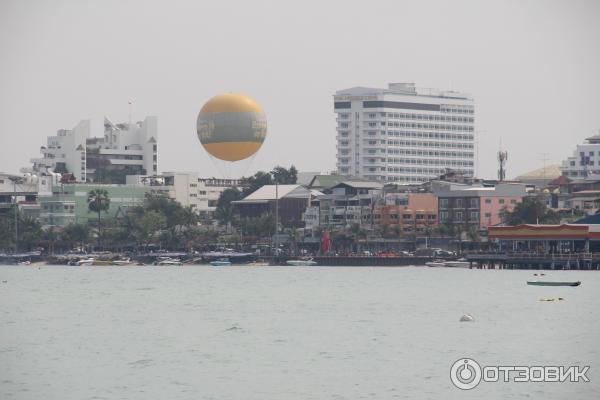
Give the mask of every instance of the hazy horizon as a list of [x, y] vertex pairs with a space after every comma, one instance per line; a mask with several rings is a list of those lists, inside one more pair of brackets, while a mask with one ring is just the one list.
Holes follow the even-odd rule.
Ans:
[[242, 92], [254, 98], [265, 108], [269, 129], [267, 138], [247, 173], [293, 164], [301, 171], [329, 171], [335, 168], [335, 117], [332, 97], [335, 91], [355, 86], [386, 87], [388, 82], [414, 82], [417, 86], [459, 90], [474, 96], [480, 178], [495, 178], [499, 145], [508, 152], [508, 178], [543, 166], [562, 162], [587, 137], [597, 134], [600, 128], [600, 24], [600, 1], [509, 1], [493, 2], [462, 1], [376, 2], [352, 5], [345, 2], [207, 2], [175, 1], [154, 3], [139, 1], [1, 1], [0, 6], [0, 48], [4, 56], [0, 68], [0, 147], [0, 171], [15, 173], [39, 155], [39, 147], [60, 128], [72, 129], [81, 119], [91, 119], [93, 136], [102, 136], [104, 114], [116, 122], [128, 121], [128, 101], [133, 101], [133, 121], [155, 114], [159, 122], [159, 171], [198, 171], [202, 177], [220, 175], [197, 139], [195, 124], [201, 104], [219, 92]]

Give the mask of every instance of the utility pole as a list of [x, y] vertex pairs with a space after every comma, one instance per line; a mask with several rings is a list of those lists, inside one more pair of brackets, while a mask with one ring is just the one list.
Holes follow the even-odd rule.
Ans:
[[276, 196], [275, 203], [275, 247], [276, 257], [278, 257], [279, 253], [279, 242], [278, 238], [279, 228], [279, 220], [278, 199], [278, 183], [276, 179], [275, 184], [275, 198]]

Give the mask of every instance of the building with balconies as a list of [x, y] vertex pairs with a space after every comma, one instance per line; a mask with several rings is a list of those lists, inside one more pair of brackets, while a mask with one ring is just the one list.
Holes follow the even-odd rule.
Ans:
[[[324, 194], [316, 197], [311, 203], [311, 207], [318, 209], [318, 222], [320, 226], [327, 229], [346, 228], [356, 224], [369, 228], [373, 228], [373, 221], [374, 207], [376, 203], [381, 197], [383, 184], [379, 182], [375, 182], [355, 180], [347, 180], [324, 190]], [[311, 210], [309, 215], [313, 214], [316, 210]]]
[[449, 168], [474, 176], [474, 101], [470, 96], [459, 92], [417, 88], [411, 83], [390, 83], [387, 89], [360, 87], [337, 91], [334, 97], [334, 110], [337, 115], [337, 173], [378, 181], [403, 183], [421, 183], [437, 177]]
[[127, 184], [149, 187], [152, 192], [162, 194], [178, 202], [185, 207], [190, 207], [199, 215], [207, 219], [212, 219], [216, 210], [217, 202], [222, 192], [228, 188], [239, 187], [243, 185], [243, 181], [235, 179], [199, 178], [197, 173], [191, 172], [164, 172], [158, 175], [131, 175], [126, 177]]
[[385, 204], [377, 205], [374, 211], [374, 220], [379, 227], [387, 226], [389, 229], [398, 226], [401, 235], [407, 235], [426, 232], [428, 229], [432, 229], [438, 225], [438, 204], [437, 197], [431, 193], [394, 193], [394, 195], [385, 195]]
[[57, 131], [57, 136], [48, 136], [46, 146], [42, 146], [40, 150], [42, 157], [32, 158], [32, 172], [38, 173], [51, 171], [59, 173], [71, 173], [77, 182], [87, 182], [124, 184], [126, 180], [126, 175], [136, 175], [157, 174], [157, 144], [158, 138], [157, 117], [151, 116], [135, 123], [123, 123], [115, 124], [106, 116], [104, 122], [104, 138], [90, 138], [90, 120], [84, 120], [71, 130], [62, 129]]
[[512, 211], [517, 204], [527, 195], [526, 185], [518, 183], [499, 183], [495, 186], [486, 187], [482, 186], [475, 186], [444, 182], [433, 182], [432, 190], [438, 199], [438, 220], [440, 224], [453, 226], [464, 231], [498, 225], [502, 222], [502, 213]]
[[40, 206], [37, 199], [41, 195], [48, 195], [52, 193], [52, 188], [58, 185], [61, 177], [60, 174], [50, 173], [43, 173], [39, 175], [28, 173], [21, 175], [17, 175], [0, 173], [0, 212], [5, 212], [16, 204], [21, 212], [25, 215], [31, 218], [38, 218], [40, 213]]
[[597, 135], [589, 137], [585, 139], [587, 143], [579, 144], [573, 154], [561, 163], [560, 169], [563, 175], [573, 180], [581, 179], [592, 180], [600, 180], [600, 130]]

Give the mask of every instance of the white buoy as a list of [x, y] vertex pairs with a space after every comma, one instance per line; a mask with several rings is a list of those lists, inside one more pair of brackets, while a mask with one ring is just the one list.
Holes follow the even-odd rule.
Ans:
[[462, 316], [459, 321], [462, 322], [473, 322], [474, 320], [473, 316], [470, 315], [470, 314], [466, 314]]

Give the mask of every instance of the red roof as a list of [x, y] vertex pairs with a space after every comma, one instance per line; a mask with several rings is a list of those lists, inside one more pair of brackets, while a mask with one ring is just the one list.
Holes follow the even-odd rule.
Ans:
[[564, 175], [562, 175], [555, 179], [554, 179], [546, 184], [549, 186], [564, 186], [568, 185], [571, 181], [569, 178]]

